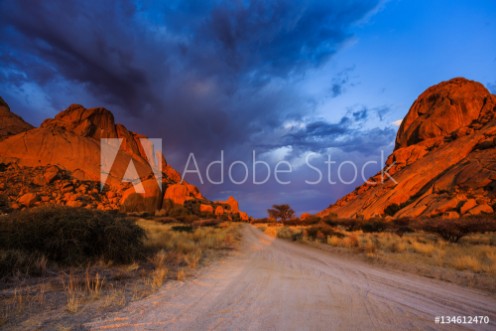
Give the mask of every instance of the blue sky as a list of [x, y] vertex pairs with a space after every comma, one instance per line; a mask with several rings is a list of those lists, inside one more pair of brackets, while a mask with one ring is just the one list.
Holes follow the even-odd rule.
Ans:
[[[264, 185], [206, 184], [198, 186], [210, 199], [223, 199], [232, 193], [240, 202], [241, 207], [256, 216], [262, 216], [272, 203], [290, 203], [298, 211], [319, 211], [361, 183], [360, 178], [350, 184], [333, 184], [307, 185], [304, 180], [313, 180], [317, 174], [303, 164], [310, 153], [314, 164], [325, 170], [324, 162], [329, 153], [337, 162], [352, 161], [359, 166], [368, 161], [378, 161], [366, 169], [368, 177], [381, 169], [381, 150], [387, 155], [392, 151], [397, 127], [394, 123], [403, 118], [416, 97], [429, 86], [454, 77], [463, 76], [480, 82], [496, 93], [496, 2], [488, 0], [472, 1], [394, 1], [163, 1], [125, 1], [119, 2], [81, 1], [21, 2], [8, 0], [0, 2], [0, 93], [14, 111], [36, 126], [74, 102], [88, 107], [103, 106], [113, 111], [117, 119], [132, 130], [164, 140], [164, 152], [169, 162], [182, 172], [189, 153], [194, 153], [202, 170], [224, 150], [227, 165], [239, 159], [250, 164], [253, 150], [273, 166], [280, 160], [289, 161], [295, 172], [286, 177], [292, 184], [282, 185], [272, 179]], [[194, 175], [185, 179], [200, 184]], [[233, 172], [242, 177], [239, 167]]]

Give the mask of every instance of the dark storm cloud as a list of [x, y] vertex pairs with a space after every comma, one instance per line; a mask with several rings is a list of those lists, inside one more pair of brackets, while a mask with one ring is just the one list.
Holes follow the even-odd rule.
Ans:
[[[146, 2], [131, 3], [127, 2], [28, 2], [6, 1], [0, 6], [4, 16], [1, 21], [2, 52], [2, 64], [6, 67], [26, 74], [25, 79], [42, 83], [58, 78], [67, 80], [67, 84], [82, 84], [103, 103], [120, 106], [122, 111], [138, 113], [148, 104], [152, 106], [170, 106], [163, 112], [171, 112], [170, 107], [178, 107], [167, 96], [169, 90], [176, 97], [176, 90], [190, 89], [189, 81], [208, 77], [215, 84], [223, 86], [222, 92], [235, 93], [244, 88], [259, 88], [276, 76], [286, 77], [294, 73], [300, 73], [307, 68], [318, 66], [326, 60], [350, 37], [349, 26], [361, 18], [376, 6], [376, 1], [353, 1], [345, 3], [338, 1], [306, 1], [296, 7], [292, 1], [209, 2], [201, 1], [169, 1], [162, 5]], [[188, 108], [204, 106], [192, 103]], [[225, 111], [233, 111], [226, 104]]]
[[397, 131], [390, 127], [381, 128], [363, 129], [361, 124], [367, 120], [369, 111], [366, 107], [359, 110], [351, 112], [352, 117], [344, 116], [338, 123], [330, 123], [326, 121], [319, 121], [308, 123], [304, 128], [286, 135], [281, 146], [292, 146], [296, 149], [321, 153], [325, 152], [329, 148], [337, 148], [345, 152], [358, 152], [367, 155], [377, 153], [382, 149], [389, 145], [393, 141]]
[[[4, 42], [1, 51], [5, 67], [18, 72], [24, 72], [25, 81], [45, 84], [58, 78], [64, 80], [66, 84], [82, 84], [103, 103], [117, 105], [139, 110], [144, 100], [153, 100], [154, 96], [149, 93], [149, 78], [143, 64], [132, 63], [136, 56], [136, 41], [140, 31], [133, 31], [125, 26], [124, 22], [130, 18], [134, 8], [123, 3], [106, 3], [110, 8], [88, 5], [91, 3], [62, 1], [57, 4], [50, 2], [3, 2], [2, 12], [10, 14], [2, 19], [1, 35]], [[143, 39], [140, 46], [144, 49], [151, 47]], [[55, 91], [47, 91], [48, 94]]]
[[[163, 1], [6, 1], [0, 2], [0, 87], [4, 95], [20, 99], [13, 102], [27, 119], [41, 117], [37, 112], [53, 115], [71, 103], [81, 103], [88, 107], [104, 106], [113, 111], [117, 120], [123, 122], [131, 129], [155, 137], [163, 137], [166, 155], [174, 166], [181, 170], [189, 153], [193, 152], [206, 162], [223, 149], [233, 157], [251, 155], [250, 150], [273, 137], [270, 132], [280, 128], [286, 120], [298, 120], [312, 113], [318, 101], [303, 94], [295, 85], [308, 70], [321, 67], [352, 37], [351, 28], [375, 9], [380, 0], [332, 1]], [[346, 123], [366, 115], [357, 112], [336, 124], [313, 122], [306, 127], [308, 131], [280, 137], [273, 144], [293, 143], [299, 148], [325, 146], [342, 136], [341, 146], [363, 143], [357, 133], [349, 134]], [[349, 81], [344, 74], [331, 87], [333, 95], [342, 94]], [[37, 107], [36, 102], [28, 103], [21, 99], [45, 100], [45, 104]], [[48, 105], [51, 110], [39, 109]]]

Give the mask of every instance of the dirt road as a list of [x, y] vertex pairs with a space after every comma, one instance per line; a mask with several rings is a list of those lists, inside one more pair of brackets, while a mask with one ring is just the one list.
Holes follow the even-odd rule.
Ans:
[[[155, 294], [141, 301], [133, 303], [121, 311], [98, 321], [91, 322], [87, 327], [94, 330], [111, 329], [136, 330], [418, 330], [460, 329], [496, 330], [496, 299], [481, 292], [405, 273], [394, 272], [302, 245], [271, 238], [249, 225], [242, 229], [244, 238], [240, 251], [227, 258], [204, 269], [193, 279], [183, 282], [170, 282]], [[445, 326], [434, 323], [434, 318], [441, 315], [451, 316], [464, 315], [488, 315], [491, 320], [490, 325]]]

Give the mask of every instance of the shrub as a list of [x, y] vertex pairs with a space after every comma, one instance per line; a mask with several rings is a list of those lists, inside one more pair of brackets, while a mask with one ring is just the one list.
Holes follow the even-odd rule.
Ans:
[[199, 216], [194, 213], [189, 208], [196, 209], [197, 205], [195, 204], [188, 204], [188, 209], [186, 206], [174, 204], [171, 200], [164, 200], [164, 209], [166, 212], [167, 216], [174, 218], [182, 222], [190, 224], [199, 219]]
[[217, 219], [206, 219], [202, 220], [198, 220], [193, 222], [192, 225], [194, 227], [214, 226], [218, 226], [221, 222], [221, 220]]
[[330, 226], [336, 227], [338, 226], [346, 230], [347, 231], [356, 231], [360, 229], [360, 222], [356, 220], [352, 219], [341, 219], [327, 218], [323, 221]]
[[277, 232], [277, 237], [283, 239], [293, 239], [293, 233], [289, 227], [285, 226], [278, 230]]
[[178, 220], [172, 217], [160, 217], [158, 218], [154, 218], [154, 221], [159, 223], [164, 224], [177, 223], [178, 221]]
[[7, 196], [2, 194], [0, 194], [0, 214], [3, 213], [7, 213], [11, 211], [9, 200]]
[[362, 222], [360, 225], [361, 230], [366, 233], [381, 232], [385, 231], [388, 227], [388, 225], [386, 222], [379, 220], [370, 220], [368, 221]]
[[140, 194], [134, 193], [125, 199], [124, 203], [120, 206], [120, 211], [125, 213], [140, 212], [145, 212], [149, 213], [153, 215], [158, 209], [159, 205], [159, 201], [155, 198], [145, 198]]
[[393, 216], [400, 210], [402, 209], [401, 206], [395, 203], [394, 203], [390, 205], [384, 210], [384, 211], [386, 215]]
[[470, 217], [453, 220], [439, 219], [429, 219], [416, 223], [417, 228], [425, 231], [438, 234], [444, 239], [451, 242], [458, 242], [463, 237], [471, 233], [475, 233], [492, 232], [496, 231], [496, 221], [493, 216], [486, 216], [482, 217], [479, 216], [475, 217]]
[[[38, 275], [42, 275], [45, 270], [46, 266], [46, 258], [42, 254], [35, 252], [31, 253], [19, 250], [7, 249], [9, 250], [0, 250], [0, 278], [7, 276], [14, 276], [18, 273], [25, 274]], [[43, 262], [44, 260], [44, 264], [39, 262]]]
[[330, 226], [324, 223], [320, 223], [318, 224], [310, 227], [305, 230], [305, 233], [308, 238], [313, 239], [317, 239], [321, 241], [325, 241], [326, 240], [328, 236], [332, 236], [343, 237], [342, 233], [337, 232]]
[[391, 231], [402, 237], [404, 233], [409, 233], [414, 232], [414, 231], [410, 225], [411, 220], [409, 219], [404, 218], [400, 219], [397, 219], [392, 221], [391, 226], [393, 231]]
[[171, 229], [172, 231], [181, 232], [193, 232], [193, 227], [191, 226], [177, 225], [179, 226], [172, 226]]
[[0, 219], [0, 248], [8, 250], [18, 250], [31, 253], [43, 254], [48, 260], [67, 265], [75, 265], [101, 259], [118, 263], [127, 263], [143, 255], [143, 241], [145, 234], [143, 230], [132, 221], [116, 214], [90, 210], [82, 208], [56, 207], [41, 207], [11, 214]]
[[259, 224], [270, 223], [271, 221], [269, 219], [265, 218], [258, 218], [260, 219], [255, 219], [251, 220], [250, 224]]
[[184, 203], [184, 207], [188, 212], [188, 214], [192, 214], [199, 215], [200, 213], [200, 206], [201, 202], [198, 200], [186, 200]]
[[303, 219], [299, 219], [297, 218], [285, 221], [283, 221], [283, 224], [287, 226], [297, 226], [302, 225], [304, 226], [316, 224], [320, 222], [321, 220], [321, 218], [317, 216], [313, 216], [313, 215]]

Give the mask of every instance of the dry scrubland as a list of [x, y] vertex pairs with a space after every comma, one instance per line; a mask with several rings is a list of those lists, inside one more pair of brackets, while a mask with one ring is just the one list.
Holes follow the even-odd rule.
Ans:
[[338, 220], [322, 220], [315, 218], [304, 221], [295, 220], [283, 223], [259, 221], [254, 225], [270, 236], [306, 243], [338, 253], [358, 255], [369, 261], [397, 269], [418, 273], [425, 276], [439, 279], [496, 293], [496, 220], [491, 216], [454, 220], [431, 219], [427, 220], [402, 220], [391, 222], [386, 222], [379, 220], [366, 221]]
[[130, 219], [120, 214], [61, 207], [46, 207], [0, 217], [0, 329], [31, 329], [70, 330], [72, 326], [81, 324], [104, 313], [122, 308], [132, 301], [140, 299], [156, 291], [168, 280], [183, 280], [194, 272], [196, 268], [224, 254], [235, 247], [240, 238], [237, 224], [214, 220], [198, 221], [191, 224], [177, 222], [172, 218], [152, 219], [137, 218]]

